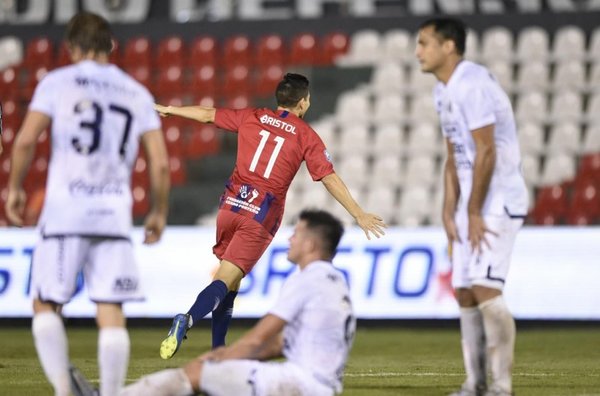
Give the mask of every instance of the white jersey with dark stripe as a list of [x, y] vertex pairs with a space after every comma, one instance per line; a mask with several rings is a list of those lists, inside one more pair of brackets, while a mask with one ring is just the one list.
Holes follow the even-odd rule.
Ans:
[[37, 86], [29, 110], [44, 113], [52, 119], [51, 132], [52, 145], [45, 200], [40, 225], [45, 235], [86, 235], [128, 237], [132, 224], [132, 199], [130, 185], [132, 169], [137, 156], [140, 136], [147, 131], [160, 129], [160, 121], [153, 107], [154, 100], [145, 88], [114, 65], [102, 64], [91, 61], [84, 61], [50, 72]]
[[434, 89], [435, 106], [440, 118], [442, 134], [452, 142], [460, 187], [459, 211], [466, 209], [472, 187], [473, 171], [476, 149], [471, 131], [493, 124], [496, 150], [496, 162], [486, 199], [481, 214], [509, 214], [515, 216], [525, 215], [528, 207], [528, 194], [520, 166], [521, 158], [514, 116], [510, 100], [497, 81], [485, 67], [463, 59], [457, 66], [447, 84], [438, 81]]

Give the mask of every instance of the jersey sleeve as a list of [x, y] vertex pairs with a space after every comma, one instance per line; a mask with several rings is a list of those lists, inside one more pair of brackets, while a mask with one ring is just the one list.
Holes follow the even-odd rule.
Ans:
[[301, 285], [297, 280], [299, 274], [295, 273], [288, 278], [282, 287], [281, 292], [274, 306], [269, 311], [269, 313], [278, 317], [288, 322], [292, 321], [300, 312], [305, 304], [305, 300], [307, 295], [306, 288]]
[[154, 108], [154, 99], [150, 93], [146, 92], [143, 97], [140, 106], [140, 115], [139, 119], [140, 125], [140, 131], [143, 135], [143, 133], [159, 129], [161, 129], [161, 122], [157, 112]]
[[479, 84], [471, 83], [463, 93], [463, 96], [461, 102], [461, 109], [465, 117], [467, 125], [470, 131], [489, 125], [497, 123], [494, 110], [494, 102], [492, 94], [488, 84]]
[[317, 181], [334, 172], [334, 170], [331, 157], [322, 140], [314, 130], [309, 129], [307, 143], [304, 154], [304, 159], [306, 162], [307, 168], [313, 180]]
[[54, 75], [52, 74], [43, 78], [38, 84], [35, 89], [29, 108], [30, 111], [35, 111], [43, 113], [51, 118], [54, 116], [55, 108], [54, 110], [55, 97], [60, 91], [54, 87]]
[[234, 132], [237, 132], [240, 126], [247, 117], [252, 113], [250, 109], [235, 110], [231, 109], [216, 109], [215, 118], [214, 124], [219, 128], [227, 130]]

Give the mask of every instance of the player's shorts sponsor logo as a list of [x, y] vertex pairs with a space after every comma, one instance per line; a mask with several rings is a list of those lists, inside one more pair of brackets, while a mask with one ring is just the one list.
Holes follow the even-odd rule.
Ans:
[[138, 285], [138, 280], [134, 278], [124, 277], [120, 278], [117, 278], [113, 286], [113, 291], [116, 292], [133, 292], [137, 291]]
[[80, 179], [72, 181], [69, 185], [69, 190], [72, 196], [80, 196], [84, 195], [88, 196], [109, 195], [117, 195], [119, 196], [124, 194], [123, 184], [118, 181], [114, 180], [99, 184], [90, 184]]
[[262, 115], [259, 120], [263, 124], [273, 126], [277, 128], [279, 128], [287, 132], [294, 134], [296, 134], [294, 125], [290, 124], [276, 118], [271, 117], [267, 115]]

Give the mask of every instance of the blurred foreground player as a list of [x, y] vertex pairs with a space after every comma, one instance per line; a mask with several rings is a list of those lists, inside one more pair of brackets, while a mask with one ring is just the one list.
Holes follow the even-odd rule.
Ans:
[[145, 88], [108, 61], [112, 45], [110, 27], [105, 20], [94, 14], [82, 13], [73, 17], [67, 25], [66, 40], [73, 64], [50, 72], [37, 86], [27, 114], [13, 146], [6, 214], [12, 224], [22, 226], [26, 199], [22, 183], [35, 151], [36, 142], [43, 131], [51, 126], [52, 147], [43, 212], [39, 223], [41, 235], [33, 256], [32, 279], [33, 311], [32, 331], [39, 360], [57, 396], [69, 395], [68, 350], [66, 334], [60, 314], [62, 305], [68, 303], [76, 289], [77, 274], [82, 270], [91, 300], [97, 304], [98, 346], [98, 364], [100, 372], [100, 393], [105, 396], [115, 396], [125, 381], [129, 356], [129, 339], [122, 310], [122, 302], [142, 299], [137, 268], [130, 239], [132, 220], [131, 174], [141, 140], [147, 154], [152, 190], [152, 207], [145, 223], [145, 244], [159, 241], [165, 225], [168, 207], [169, 174], [168, 159], [158, 116], [153, 108], [153, 98]]
[[[497, 81], [485, 67], [463, 59], [466, 40], [466, 27], [456, 19], [440, 18], [424, 22], [420, 27], [416, 52], [422, 71], [434, 74], [438, 81], [433, 92], [443, 134], [446, 138], [448, 153], [445, 167], [443, 221], [452, 253], [453, 274], [452, 281], [460, 308], [460, 317], [463, 355], [467, 378], [462, 387], [455, 395], [512, 395], [512, 370], [516, 330], [514, 321], [503, 298], [502, 292], [509, 269], [510, 259], [517, 232], [521, 228], [528, 206], [527, 190], [520, 169], [520, 154], [515, 122], [510, 100]], [[489, 388], [487, 384], [486, 360], [490, 365], [492, 380]]]

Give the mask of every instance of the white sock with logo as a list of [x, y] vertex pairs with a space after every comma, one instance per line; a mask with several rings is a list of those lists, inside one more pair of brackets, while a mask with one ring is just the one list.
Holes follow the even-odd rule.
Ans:
[[48, 311], [35, 314], [32, 321], [32, 331], [36, 350], [41, 364], [46, 376], [52, 385], [56, 396], [66, 396], [70, 395], [70, 383], [68, 367], [68, 343], [66, 333], [62, 319], [59, 315], [54, 312]]
[[113, 396], [118, 394], [125, 382], [127, 371], [130, 349], [130, 342], [128, 333], [126, 329], [122, 327], [107, 327], [99, 329], [98, 344], [98, 361], [100, 377], [100, 394], [103, 396]]
[[487, 344], [487, 353], [492, 375], [492, 389], [508, 393], [512, 392], [512, 369], [514, 354], [514, 347], [516, 335], [516, 329], [514, 320], [502, 296], [498, 296], [484, 302], [479, 305], [483, 318]]
[[143, 377], [134, 383], [125, 387], [118, 396], [135, 396], [139, 395], [152, 396], [170, 395], [173, 396], [185, 396], [194, 394], [193, 388], [186, 375], [184, 369], [180, 368], [176, 369], [169, 369], [160, 371]]

